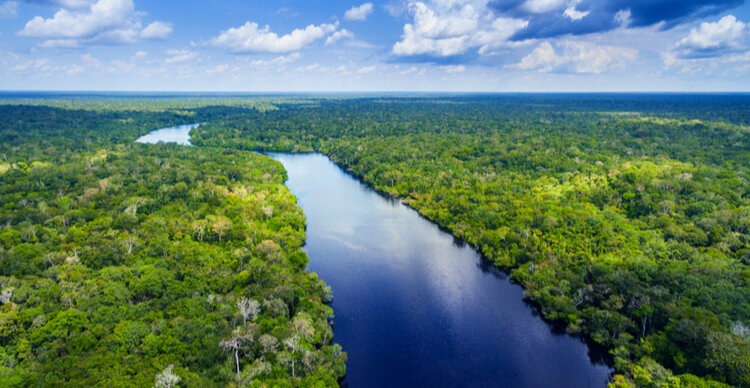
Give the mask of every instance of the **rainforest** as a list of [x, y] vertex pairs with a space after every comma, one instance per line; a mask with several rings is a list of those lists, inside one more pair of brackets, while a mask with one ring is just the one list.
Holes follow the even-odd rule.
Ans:
[[[305, 211], [287, 185], [288, 171], [268, 153], [300, 154], [319, 153], [383, 197], [400, 202], [478, 252], [485, 264], [520, 287], [529, 312], [565, 337], [581, 339], [612, 371], [602, 383], [615, 387], [750, 387], [750, 96], [743, 94], [476, 94], [236, 96], [3, 93], [0, 104], [0, 386], [187, 386], [320, 387], [346, 384], [348, 349], [337, 344], [334, 300], [346, 297], [309, 269]], [[197, 123], [190, 133], [190, 145], [135, 143], [137, 138], [156, 129]], [[502, 303], [490, 292], [483, 303]]]

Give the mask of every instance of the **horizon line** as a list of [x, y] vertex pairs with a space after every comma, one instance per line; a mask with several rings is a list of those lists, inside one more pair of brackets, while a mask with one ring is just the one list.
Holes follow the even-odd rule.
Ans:
[[409, 90], [379, 91], [366, 90], [354, 91], [240, 91], [200, 90], [189, 91], [167, 90], [50, 90], [36, 90], [32, 89], [22, 90], [0, 89], [0, 94], [48, 93], [87, 94], [95, 93], [112, 94], [154, 94], [158, 93], [169, 94], [189, 94], [262, 95], [309, 95], [342, 94], [444, 94], [471, 95], [499, 95], [522, 94], [750, 94], [750, 90], [746, 91], [713, 91], [709, 90], [701, 91], [670, 90], [656, 91], [531, 91], [431, 91]]

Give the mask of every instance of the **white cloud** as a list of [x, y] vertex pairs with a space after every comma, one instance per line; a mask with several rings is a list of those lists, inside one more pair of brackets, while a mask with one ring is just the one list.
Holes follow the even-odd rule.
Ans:
[[352, 21], [364, 21], [373, 11], [373, 4], [368, 2], [361, 5], [353, 7], [345, 12], [344, 19]]
[[89, 53], [81, 55], [82, 62], [83, 61], [87, 66], [97, 67], [101, 66], [101, 62], [96, 58], [94, 57]]
[[298, 12], [296, 12], [293, 8], [289, 7], [283, 7], [275, 11], [276, 16], [277, 15], [282, 15], [288, 18], [290, 18], [298, 16]]
[[216, 74], [222, 74], [228, 72], [228, 71], [235, 72], [239, 70], [239, 67], [235, 66], [235, 68], [228, 64], [220, 64], [211, 69], [207, 70], [206, 72], [211, 75]]
[[183, 49], [180, 50], [174, 49], [166, 51], [166, 54], [170, 57], [165, 60], [165, 63], [170, 64], [177, 64], [186, 62], [192, 60], [197, 57], [197, 53], [192, 51]]
[[744, 23], [732, 15], [726, 15], [716, 22], [704, 22], [697, 28], [692, 28], [687, 36], [676, 43], [672, 48], [661, 55], [665, 68], [674, 69], [682, 73], [728, 73], [746, 72], [750, 67], [750, 50], [747, 44], [747, 39], [750, 34], [750, 23]]
[[718, 21], [713, 23], [707, 22], [701, 23], [700, 27], [691, 29], [689, 35], [676, 44], [675, 48], [677, 56], [682, 57], [696, 57], [715, 56], [723, 54], [729, 51], [737, 51], [743, 47], [745, 38], [750, 30], [747, 24], [737, 20], [735, 16], [731, 15], [726, 15]]
[[94, 36], [104, 30], [119, 28], [126, 24], [134, 13], [134, 6], [132, 0], [100, 0], [90, 7], [90, 12], [80, 12], [61, 9], [51, 18], [47, 19], [37, 16], [28, 22], [18, 35], [41, 38], [86, 38]]
[[441, 69], [447, 73], [462, 73], [466, 71], [466, 69], [464, 65], [448, 65], [444, 66], [440, 66]]
[[80, 48], [81, 46], [77, 40], [73, 39], [54, 39], [50, 40], [46, 40], [41, 43], [38, 47], [47, 48], [69, 48], [67, 49], [76, 48]]
[[522, 58], [520, 62], [512, 67], [524, 70], [531, 70], [541, 72], [581, 73], [589, 73], [598, 74], [618, 68], [623, 68], [626, 64], [635, 60], [638, 52], [629, 48], [592, 44], [592, 43], [568, 41], [557, 43], [558, 48], [562, 50], [559, 54], [549, 42], [543, 42], [528, 55]]
[[377, 70], [377, 67], [375, 66], [364, 66], [366, 67], [362, 67], [359, 69], [357, 71], [358, 74], [367, 74], [373, 72]]
[[522, 8], [529, 12], [536, 13], [546, 13], [554, 10], [559, 9], [564, 5], [566, 0], [527, 0], [522, 6]]
[[333, 44], [339, 40], [342, 39], [352, 39], [355, 37], [354, 34], [349, 31], [345, 29], [341, 29], [341, 30], [335, 32], [326, 39], [325, 44], [327, 46]]
[[75, 75], [81, 73], [85, 71], [85, 68], [82, 66], [73, 64], [67, 71], [67, 74], [70, 75]]
[[308, 72], [316, 70], [320, 68], [320, 66], [317, 62], [315, 63], [304, 66], [301, 66], [296, 69], [296, 71], [303, 72]]
[[6, 1], [0, 5], [0, 18], [13, 18], [19, 15], [17, 11], [19, 3], [16, 1]]
[[591, 11], [577, 11], [576, 6], [583, 0], [574, 0], [568, 4], [568, 8], [565, 9], [563, 15], [574, 21], [580, 20], [587, 16]]
[[295, 61], [301, 57], [300, 53], [296, 52], [286, 55], [279, 56], [273, 59], [269, 60], [254, 60], [250, 62], [252, 66], [259, 67], [276, 67], [284, 65]]
[[401, 71], [400, 74], [405, 75], [409, 75], [414, 74], [421, 75], [425, 74], [426, 70], [425, 68], [418, 68], [415, 66], [413, 66], [409, 68], [409, 69]]
[[397, 56], [408, 56], [423, 55], [441, 57], [460, 55], [464, 54], [471, 49], [477, 49], [480, 54], [488, 53], [499, 48], [517, 44], [508, 42], [507, 39], [520, 29], [526, 26], [528, 22], [520, 19], [504, 18], [495, 18], [491, 10], [487, 7], [486, 2], [480, 2], [468, 0], [432, 0], [428, 2], [411, 2], [409, 9], [413, 17], [413, 23], [405, 24], [402, 39], [393, 46], [392, 53]]
[[21, 72], [32, 71], [38, 74], [43, 75], [49, 75], [49, 73], [57, 72], [65, 69], [61, 66], [57, 65], [48, 58], [39, 58], [41, 59], [30, 60], [26, 62], [16, 65], [12, 70]]
[[142, 30], [140, 35], [144, 39], [165, 39], [171, 34], [173, 30], [171, 24], [157, 21], [148, 25], [146, 28]]
[[[61, 42], [73, 47], [71, 40], [75, 40], [75, 46], [96, 43], [133, 43], [141, 37], [153, 37], [164, 36], [166, 23], [154, 22], [141, 32], [140, 13], [135, 11], [135, 7], [132, 0], [99, 0], [85, 8], [60, 8], [50, 19], [37, 16], [28, 21], [18, 35], [28, 37], [48, 39], [40, 45], [44, 47], [61, 47]], [[80, 2], [69, 2], [73, 5], [78, 6]]]
[[291, 33], [280, 36], [270, 30], [268, 24], [260, 29], [258, 24], [253, 22], [246, 22], [243, 26], [228, 29], [210, 42], [215, 46], [236, 54], [259, 53], [285, 53], [297, 51], [326, 36], [336, 30], [338, 24], [322, 24], [318, 26], [310, 25], [303, 29], [295, 29]]
[[535, 70], [543, 72], [550, 71], [556, 66], [557, 58], [556, 52], [550, 43], [545, 41], [543, 42], [529, 54], [522, 58], [521, 62], [516, 65], [517, 68], [525, 70]]
[[632, 15], [631, 10], [627, 9], [625, 10], [621, 10], [616, 13], [614, 17], [615, 21], [619, 24], [621, 28], [625, 28], [629, 27], [632, 22]]

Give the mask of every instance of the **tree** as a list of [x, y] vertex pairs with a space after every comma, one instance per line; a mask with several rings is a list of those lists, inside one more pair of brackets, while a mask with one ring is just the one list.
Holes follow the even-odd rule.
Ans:
[[226, 217], [222, 216], [217, 216], [219, 217], [214, 217], [213, 221], [211, 225], [213, 232], [217, 234], [219, 238], [219, 241], [221, 244], [222, 238], [227, 231], [231, 229], [232, 225], [231, 221]]
[[197, 220], [193, 222], [192, 227], [194, 232], [198, 238], [198, 240], [202, 242], [203, 240], [204, 234], [206, 230], [208, 225], [206, 220]]
[[171, 388], [176, 387], [179, 382], [181, 378], [173, 372], [174, 365], [169, 364], [166, 368], [156, 375], [154, 388]]
[[244, 297], [237, 301], [237, 307], [240, 311], [243, 318], [243, 325], [246, 324], [248, 319], [254, 321], [260, 311], [260, 303], [253, 299]]
[[301, 348], [301, 340], [299, 335], [295, 334], [290, 337], [284, 340], [283, 342], [289, 352], [289, 356], [288, 361], [291, 365], [292, 369], [292, 377], [296, 379], [296, 374], [295, 367], [296, 359]]
[[220, 343], [220, 347], [224, 350], [233, 354], [235, 360], [236, 368], [236, 376], [238, 382], [240, 378], [239, 351], [245, 344], [252, 341], [252, 335], [242, 334], [241, 330], [237, 330], [231, 338], [227, 340], [222, 340]]

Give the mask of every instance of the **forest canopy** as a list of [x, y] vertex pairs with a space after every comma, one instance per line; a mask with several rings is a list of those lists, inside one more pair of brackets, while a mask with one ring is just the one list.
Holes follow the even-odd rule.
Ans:
[[[512, 95], [334, 97], [192, 98], [34, 98], [0, 104], [0, 274], [2, 310], [0, 314], [0, 386], [83, 385], [105, 380], [115, 385], [144, 386], [176, 376], [187, 386], [239, 384], [335, 385], [345, 371], [346, 354], [332, 341], [330, 291], [314, 274], [305, 273], [304, 216], [285, 186], [282, 165], [250, 151], [321, 152], [380, 192], [399, 198], [425, 216], [477, 248], [487, 260], [511, 274], [544, 317], [609, 349], [616, 372], [612, 386], [750, 386], [750, 97], [741, 95]], [[161, 126], [205, 122], [191, 134], [192, 147], [132, 144], [136, 137]]]
[[555, 95], [412, 99], [367, 99], [321, 102], [318, 107], [287, 106], [262, 114], [253, 112], [209, 123], [192, 135], [194, 144], [244, 149], [295, 152], [320, 151], [379, 191], [399, 198], [474, 247], [523, 286], [527, 297], [538, 305], [544, 317], [567, 326], [568, 333], [584, 335], [611, 350], [617, 372], [612, 384], [618, 386], [707, 385], [725, 383], [738, 386], [750, 385], [750, 190], [750, 132], [747, 127], [750, 99], [746, 96], [559, 96]]

